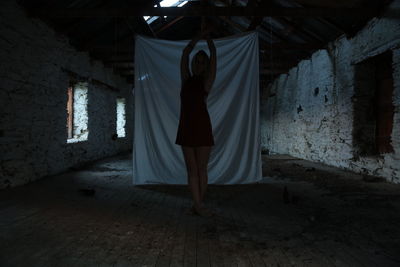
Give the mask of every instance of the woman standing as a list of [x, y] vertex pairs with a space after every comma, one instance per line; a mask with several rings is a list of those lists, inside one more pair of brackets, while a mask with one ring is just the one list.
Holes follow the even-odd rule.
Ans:
[[191, 62], [191, 74], [189, 68], [189, 56], [196, 44], [204, 34], [197, 36], [190, 41], [188, 45], [184, 48], [181, 59], [181, 82], [182, 86], [180, 95], [181, 99], [181, 107], [179, 125], [175, 144], [181, 145], [187, 170], [189, 187], [193, 198], [193, 211], [199, 215], [204, 216], [211, 216], [212, 214], [209, 210], [204, 207], [203, 202], [208, 182], [208, 178], [207, 167], [211, 148], [214, 144], [211, 121], [208, 113], [206, 100], [214, 82], [216, 75], [216, 49], [212, 40], [207, 38], [208, 47], [210, 51], [210, 58], [203, 49], [196, 53]]

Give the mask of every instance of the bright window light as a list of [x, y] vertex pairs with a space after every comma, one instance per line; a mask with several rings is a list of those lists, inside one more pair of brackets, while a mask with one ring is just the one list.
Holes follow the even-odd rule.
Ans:
[[88, 86], [87, 82], [78, 82], [68, 89], [68, 101], [67, 105], [68, 119], [67, 118], [68, 124], [68, 136], [67, 143], [74, 143], [87, 140], [89, 132], [88, 125]]
[[123, 98], [118, 98], [116, 102], [117, 123], [116, 128], [117, 126], [117, 136], [120, 137], [125, 137], [125, 126], [126, 122], [125, 103], [125, 99]]
[[160, 2], [160, 6], [163, 7], [167, 7], [176, 6], [174, 5], [178, 2], [175, 0], [164, 0]]
[[[188, 1], [186, 0], [185, 1], [179, 0], [181, 1], [173, 0], [164, 0], [160, 2], [160, 6], [163, 7], [181, 7], [188, 3]], [[158, 16], [152, 16], [154, 17], [148, 16], [144, 16], [145, 21], [149, 24], [150, 24], [156, 20], [157, 18], [158, 20]], [[157, 5], [154, 5], [154, 7], [157, 7]], [[167, 18], [167, 16], [164, 16], [164, 18]]]
[[182, 1], [179, 5], [178, 3], [178, 7], [181, 7], [187, 3], [189, 2], [187, 1]]

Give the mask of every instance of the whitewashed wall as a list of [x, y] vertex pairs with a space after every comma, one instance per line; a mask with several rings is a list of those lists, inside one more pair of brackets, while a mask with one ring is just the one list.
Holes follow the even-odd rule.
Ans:
[[[57, 33], [51, 28], [40, 20], [27, 17], [24, 10], [12, 0], [0, 1], [0, 188], [20, 185], [39, 178], [61, 172], [76, 164], [89, 161], [116, 154], [120, 152], [130, 150], [132, 146], [132, 99], [131, 86], [122, 78], [113, 74], [112, 70], [104, 67], [102, 63], [96, 61], [92, 61], [87, 53], [77, 51], [69, 45], [68, 39], [64, 36]], [[85, 77], [89, 77], [118, 88], [120, 92], [113, 91], [102, 85], [95, 85], [89, 82], [88, 95], [89, 136], [87, 141], [67, 144], [66, 118], [67, 90], [70, 80], [69, 75], [62, 69], [66, 69]], [[113, 140], [112, 136], [116, 133], [116, 97], [126, 97], [127, 133], [125, 138]]]
[[[329, 49], [316, 51], [310, 59], [302, 61], [287, 74], [281, 75], [276, 79], [270, 88], [264, 88], [262, 99], [261, 115], [262, 127], [262, 142], [263, 150], [267, 150], [271, 153], [282, 153], [313, 161], [322, 162], [326, 164], [352, 170], [357, 172], [375, 175], [384, 177], [389, 181], [400, 183], [400, 19], [385, 17], [372, 19], [353, 39], [348, 39], [344, 36], [329, 44]], [[351, 99], [354, 94], [354, 64], [388, 50], [393, 50], [393, 65], [394, 91], [393, 102], [395, 110], [392, 138], [393, 153], [385, 154], [381, 157], [366, 156], [355, 157], [352, 134], [353, 126], [353, 104]], [[400, 6], [400, 0], [395, 0], [389, 10], [398, 10]], [[320, 88], [319, 93], [314, 95], [316, 87]]]

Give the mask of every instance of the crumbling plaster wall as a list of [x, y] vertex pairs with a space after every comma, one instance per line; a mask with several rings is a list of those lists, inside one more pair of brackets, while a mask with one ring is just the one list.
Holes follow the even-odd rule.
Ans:
[[[400, 33], [400, 20], [386, 16], [380, 18], [373, 18], [353, 39], [348, 39], [344, 36], [329, 44], [327, 49], [316, 51], [310, 59], [302, 61], [287, 74], [280, 75], [269, 88], [263, 88], [261, 103], [261, 115], [262, 149], [271, 153], [282, 153], [347, 169], [362, 173], [384, 177], [389, 181], [400, 183]], [[391, 139], [394, 152], [377, 156], [358, 156], [355, 152], [352, 135], [353, 125], [353, 105], [352, 98], [354, 94], [354, 64], [384, 52], [389, 49], [393, 50], [393, 68], [394, 88], [393, 101], [395, 112]], [[400, 6], [400, 1], [396, 0], [391, 5], [389, 10], [398, 10]]]
[[[6, 0], [0, 2], [0, 142], [0, 188], [4, 188], [24, 184], [36, 179], [61, 172], [74, 165], [130, 150], [132, 146], [132, 117], [133, 113], [132, 86], [119, 76], [114, 75], [111, 69], [105, 67], [99, 61], [92, 61], [87, 53], [75, 51], [66, 37], [57, 33], [41, 20], [28, 17], [23, 9], [14, 1]], [[70, 81], [70, 76], [65, 70], [76, 73], [83, 77], [92, 78], [119, 89], [119, 93], [100, 83], [88, 82], [88, 99], [89, 135], [87, 141], [68, 144], [66, 126], [67, 89]], [[116, 133], [116, 97], [126, 97], [127, 132], [126, 137], [113, 140], [112, 136]]]

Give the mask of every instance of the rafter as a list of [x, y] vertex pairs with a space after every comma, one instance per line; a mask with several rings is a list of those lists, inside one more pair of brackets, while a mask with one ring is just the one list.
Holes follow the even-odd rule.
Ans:
[[264, 49], [267, 51], [271, 49], [274, 50], [311, 50], [320, 49], [323, 47], [323, 43], [315, 43], [317, 42], [311, 43], [297, 43], [285, 42], [269, 44], [265, 42], [262, 42], [262, 44], [259, 48]]
[[218, 17], [230, 25], [234, 28], [235, 28], [239, 31], [242, 32], [246, 31], [246, 28], [238, 23], [235, 22], [228, 18], [224, 16], [222, 16]]
[[359, 16], [363, 17], [375, 14], [375, 9], [367, 8], [297, 8], [275, 7], [243, 7], [233, 6], [225, 7], [193, 5], [194, 6], [174, 7], [164, 7], [140, 8], [136, 7], [126, 8], [96, 8], [92, 9], [82, 8], [34, 8], [30, 9], [31, 13], [38, 16], [62, 18], [75, 17], [121, 17], [144, 16], [232, 16], [252, 16], [291, 17], [355, 17]]
[[247, 29], [247, 31], [251, 31], [256, 29], [262, 22], [263, 21], [263, 17], [253, 17], [253, 18]]
[[[290, 43], [284, 42], [269, 44], [265, 42], [261, 42], [260, 49], [262, 50], [261, 53], [267, 53], [270, 51], [276, 52], [277, 51], [305, 51], [321, 49], [324, 45], [321, 43]], [[133, 55], [133, 45], [131, 48], [128, 43], [126, 46], [101, 45], [97, 45], [89, 48], [93, 53], [101, 55]]]
[[159, 29], [158, 30], [157, 29], [155, 33], [158, 34], [165, 30], [169, 28], [179, 21], [185, 17], [181, 16], [179, 17], [178, 17], [164, 25]]
[[[251, 31], [256, 29], [262, 22], [263, 21], [263, 17], [261, 16], [256, 16], [251, 19], [251, 23], [249, 25], [247, 29], [247, 31]], [[247, 4], [247, 7], [254, 7], [258, 6], [258, 4], [256, 0], [249, 0]]]
[[151, 33], [152, 37], [158, 38], [157, 37], [157, 36], [153, 29], [152, 28], [146, 21], [143, 17], [140, 17], [140, 22], [143, 26], [144, 25], [145, 28], [147, 28], [147, 30]]
[[324, 42], [325, 40], [316, 34], [312, 32], [307, 31], [307, 30], [302, 28], [294, 23], [284, 18], [274, 18], [276, 21], [284, 25], [289, 29], [292, 29], [295, 33], [300, 35], [310, 40], [315, 42], [318, 41], [320, 42]]

